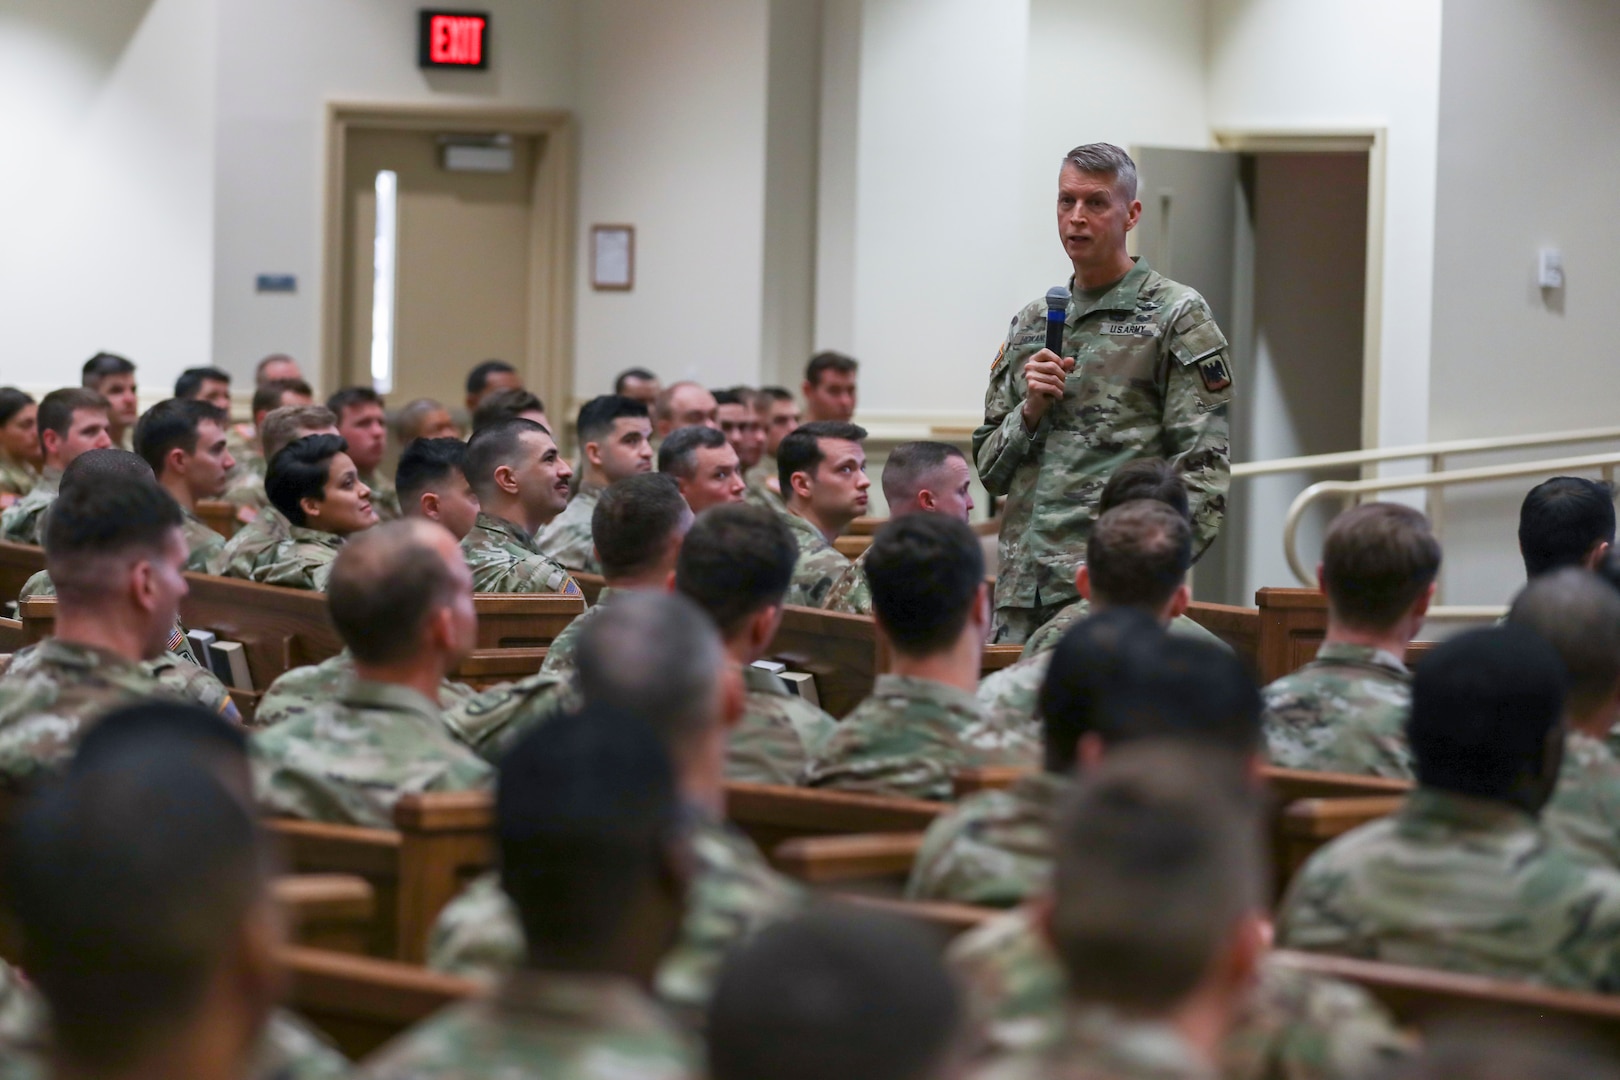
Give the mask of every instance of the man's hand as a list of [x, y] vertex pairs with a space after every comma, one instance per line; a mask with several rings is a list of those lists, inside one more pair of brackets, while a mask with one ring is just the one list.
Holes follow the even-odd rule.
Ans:
[[1043, 349], [1024, 364], [1023, 374], [1027, 384], [1026, 397], [1021, 409], [1024, 425], [1030, 432], [1035, 429], [1052, 403], [1063, 396], [1066, 377], [1075, 367], [1075, 359], [1060, 356], [1047, 349]]

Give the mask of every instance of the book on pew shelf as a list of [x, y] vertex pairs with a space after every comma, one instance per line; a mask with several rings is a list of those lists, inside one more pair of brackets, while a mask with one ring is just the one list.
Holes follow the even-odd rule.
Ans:
[[778, 676], [785, 682], [789, 690], [809, 703], [819, 708], [820, 703], [813, 675], [805, 672], [783, 671]]
[[216, 635], [211, 631], [196, 629], [186, 631], [185, 635], [191, 649], [192, 655], [197, 658], [199, 664], [207, 669], [222, 681], [226, 681], [225, 674], [215, 667], [211, 650], [217, 639]]
[[216, 677], [233, 689], [251, 691], [255, 689], [252, 680], [243, 643], [224, 641], [217, 641], [209, 648], [211, 662], [216, 671]]
[[753, 662], [751, 666], [774, 675], [781, 676], [787, 669], [786, 665], [778, 661], [766, 659], [761, 659]]

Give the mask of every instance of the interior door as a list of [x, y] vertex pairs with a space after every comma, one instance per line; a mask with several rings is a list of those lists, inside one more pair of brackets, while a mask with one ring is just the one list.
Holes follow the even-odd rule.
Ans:
[[418, 397], [432, 397], [457, 410], [462, 402], [466, 371], [482, 360], [499, 357], [524, 370], [529, 348], [531, 213], [537, 139], [514, 136], [512, 167], [502, 172], [453, 172], [442, 168], [438, 138], [431, 132], [383, 130], [352, 131], [347, 143], [345, 326], [342, 370], [344, 382], [372, 385], [378, 189], [377, 176], [383, 169], [395, 173], [395, 199], [392, 387], [388, 392], [388, 404], [394, 408]]

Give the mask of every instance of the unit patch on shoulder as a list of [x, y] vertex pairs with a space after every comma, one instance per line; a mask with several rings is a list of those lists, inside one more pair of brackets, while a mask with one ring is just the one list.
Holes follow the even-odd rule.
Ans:
[[1198, 362], [1198, 370], [1207, 390], [1213, 393], [1221, 391], [1229, 387], [1233, 381], [1225, 359], [1218, 353]]
[[999, 367], [1005, 355], [1007, 346], [1005, 342], [1003, 342], [993, 360], [990, 371], [994, 372]]

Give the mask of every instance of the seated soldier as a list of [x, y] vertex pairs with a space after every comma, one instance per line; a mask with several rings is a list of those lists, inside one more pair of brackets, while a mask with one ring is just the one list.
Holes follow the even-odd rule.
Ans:
[[[266, 499], [263, 506], [252, 520], [238, 530], [209, 562], [207, 572], [215, 575], [250, 579], [268, 563], [278, 545], [291, 537], [291, 522]], [[314, 435], [337, 435], [335, 419], [326, 407], [306, 404], [275, 409], [262, 418], [257, 429], [263, 446], [272, 458], [285, 446], [298, 439]], [[262, 494], [262, 478], [257, 483]]]
[[456, 438], [419, 438], [406, 445], [396, 469], [395, 485], [404, 516], [425, 519], [444, 526], [459, 540], [464, 539], [474, 526], [481, 505], [465, 475], [466, 444]]
[[1531, 490], [1521, 504], [1518, 538], [1527, 578], [1568, 566], [1596, 570], [1614, 544], [1616, 532], [1614, 494], [1606, 484], [1590, 479], [1566, 476], [1548, 479]]
[[782, 439], [777, 449], [778, 476], [787, 509], [786, 521], [793, 530], [800, 551], [787, 603], [819, 608], [835, 583], [850, 563], [831, 543], [867, 508], [869, 482], [865, 470], [865, 454], [861, 441], [867, 436], [864, 428], [848, 423], [828, 421], [805, 424]]
[[[1129, 462], [1119, 467], [1104, 486], [1098, 501], [1097, 516], [1129, 501], [1147, 499], [1162, 502], [1178, 512], [1191, 523], [1191, 513], [1186, 484], [1177, 468], [1161, 458], [1144, 458]], [[1053, 648], [1068, 628], [1091, 613], [1090, 601], [1082, 594], [1077, 600], [1062, 608], [1048, 621], [1030, 635], [1022, 650], [1021, 659], [1029, 659]], [[1229, 649], [1223, 640], [1182, 612], [1175, 616], [1168, 625], [1170, 632], [1196, 638]], [[1076, 570], [1077, 592], [1079, 585], [1079, 566]]]
[[[947, 443], [920, 441], [898, 445], [883, 464], [882, 485], [891, 520], [918, 512], [938, 512], [969, 522], [974, 504], [970, 493], [971, 471], [961, 451]], [[862, 552], [835, 582], [823, 603], [825, 609], [851, 614], [872, 615], [871, 592], [865, 576], [866, 552]]]
[[488, 395], [472, 414], [472, 428], [474, 436], [488, 428], [513, 419], [525, 419], [540, 425], [549, 431], [551, 426], [545, 412], [544, 402], [529, 390], [518, 388], [500, 390]]
[[1120, 751], [1096, 769], [1065, 807], [1058, 825], [1053, 897], [1041, 916], [1042, 928], [1064, 968], [1069, 1013], [1057, 1039], [1042, 1051], [1008, 1058], [982, 1071], [986, 1080], [1023, 1080], [1036, 1077], [1197, 1078], [1215, 1076], [1224, 1041], [1236, 1025], [1257, 977], [1268, 934], [1259, 818], [1234, 769], [1213, 769], [1199, 754], [1183, 746], [1146, 744]]
[[269, 890], [270, 853], [251, 814], [204, 764], [162, 742], [148, 750], [131, 748], [76, 772], [26, 805], [14, 829], [14, 863], [8, 860], [7, 898], [23, 933], [23, 963], [50, 1006], [51, 1076], [103, 1080], [141, 1076], [220, 1080], [247, 1075], [282, 987], [276, 956], [283, 921]]
[[596, 574], [603, 572], [593, 553], [592, 516], [601, 492], [608, 486], [629, 477], [652, 471], [654, 457], [650, 441], [651, 425], [645, 405], [618, 395], [601, 395], [582, 406], [577, 420], [583, 470], [578, 488], [561, 514], [541, 529], [534, 540], [541, 550], [570, 570]]
[[1572, 566], [1533, 577], [1511, 606], [1507, 623], [1526, 627], [1546, 639], [1559, 654], [1569, 678], [1565, 712], [1567, 731], [1557, 787], [1542, 816], [1543, 825], [1555, 838], [1618, 871], [1620, 866], [1620, 763], [1606, 742], [1620, 714], [1620, 593], [1596, 575]]
[[1343, 835], [1316, 853], [1296, 876], [1280, 908], [1278, 941], [1287, 947], [1606, 993], [1620, 992], [1620, 955], [1613, 946], [1620, 923], [1620, 875], [1553, 841], [1538, 820], [1558, 781], [1567, 680], [1557, 651], [1535, 632], [1518, 625], [1464, 633], [1439, 644], [1415, 671], [1408, 734], [1419, 786], [1396, 814]]
[[101, 396], [109, 403], [108, 416], [111, 445], [126, 450], [132, 450], [131, 435], [139, 414], [138, 393], [135, 364], [126, 358], [113, 353], [101, 352], [86, 361], [81, 370], [81, 387]]
[[304, 376], [296, 359], [285, 353], [272, 353], [265, 356], [258, 361], [255, 367], [255, 387], [262, 387], [274, 381], [302, 380]]
[[[1098, 613], [1073, 628], [1052, 654], [1051, 670], [1042, 691], [1047, 773], [1027, 776], [1006, 792], [988, 791], [972, 796], [930, 828], [913, 870], [908, 896], [1004, 906], [1029, 900], [1027, 904], [960, 937], [951, 950], [951, 963], [969, 989], [988, 1044], [1002, 1051], [1041, 1050], [1059, 1039], [1063, 1022], [1063, 977], [1057, 958], [1038, 932], [1033, 914], [1043, 906], [1051, 878], [1057, 808], [1073, 792], [1075, 769], [1090, 772], [1119, 748], [1170, 740], [1187, 744], [1204, 760], [1238, 760], [1242, 772], [1255, 777], [1262, 759], [1258, 694], [1253, 681], [1231, 651], [1163, 631], [1159, 623], [1140, 610], [1119, 608]], [[1361, 1077], [1406, 1049], [1387, 1012], [1357, 987], [1305, 973], [1267, 958], [1241, 1020], [1221, 1051], [1223, 1076], [1251, 1080], [1275, 1075]]]
[[605, 586], [590, 609], [571, 621], [549, 646], [540, 671], [566, 677], [572, 675], [575, 664], [574, 653], [580, 633], [617, 596], [629, 590], [670, 591], [683, 540], [694, 518], [671, 477], [650, 473], [624, 478], [605, 489], [596, 500], [591, 525], [595, 549], [603, 570]]
[[938, 945], [920, 926], [891, 917], [856, 911], [825, 910], [775, 925], [734, 949], [722, 968], [706, 1029], [710, 1080], [825, 1080], [830, 1077], [870, 1080], [943, 1080], [960, 1075], [966, 1053], [960, 995], [938, 959]]
[[[693, 837], [693, 884], [690, 907], [677, 945], [660, 966], [656, 985], [661, 1000], [691, 1015], [706, 1007], [725, 950], [771, 922], [796, 912], [805, 902], [800, 888], [771, 869], [752, 841], [724, 822], [722, 776], [726, 730], [740, 708], [740, 688], [714, 629], [702, 612], [679, 595], [640, 592], [625, 595], [590, 623], [578, 646], [578, 681], [588, 709], [610, 706], [646, 718], [659, 733], [672, 759]], [[429, 967], [487, 980], [521, 963], [524, 939], [512, 906], [492, 873], [477, 880], [441, 913], [430, 940]], [[558, 721], [552, 718], [530, 738], [542, 738]]]
[[203, 400], [229, 415], [231, 407], [231, 374], [217, 367], [206, 366], [185, 369], [176, 379], [173, 397], [180, 400]]
[[395, 437], [402, 451], [418, 439], [460, 439], [460, 433], [449, 410], [440, 402], [429, 398], [418, 398], [409, 402], [399, 411], [394, 423]]
[[346, 442], [338, 435], [314, 435], [292, 441], [271, 459], [265, 486], [272, 503], [289, 522], [289, 533], [252, 572], [250, 580], [279, 586], [325, 591], [336, 555], [348, 537], [377, 525], [378, 519], [370, 501], [370, 489], [360, 481], [358, 469], [346, 452]]
[[754, 485], [748, 475], [758, 468], [765, 455], [765, 428], [755, 404], [758, 392], [748, 386], [737, 386], [732, 388], [712, 391], [717, 403], [717, 424], [737, 454], [739, 463], [739, 471], [745, 483], [744, 501], [752, 501], [754, 497]]
[[677, 429], [693, 426], [705, 426], [718, 429], [717, 404], [712, 394], [702, 386], [688, 379], [673, 384], [659, 392], [652, 407], [652, 418], [655, 430], [655, 441], [660, 443]]
[[39, 481], [39, 468], [42, 458], [37, 425], [37, 404], [32, 396], [14, 387], [0, 387], [0, 508], [8, 507], [30, 491]]
[[761, 464], [759, 474], [765, 488], [774, 498], [769, 507], [780, 512], [785, 511], [785, 505], [782, 501], [776, 458], [781, 440], [802, 424], [801, 413], [797, 400], [791, 392], [781, 386], [766, 386], [761, 388], [756, 404], [765, 433], [765, 458]]
[[495, 799], [500, 886], [511, 899], [506, 915], [521, 929], [521, 956], [490, 997], [449, 1007], [393, 1041], [369, 1060], [361, 1075], [372, 1080], [457, 1080], [464, 1077], [556, 1076], [579, 1080], [696, 1080], [702, 1067], [687, 1034], [648, 996], [656, 974], [687, 913], [692, 857], [672, 763], [661, 741], [642, 718], [593, 705], [530, 733], [502, 763]]
[[255, 779], [259, 802], [267, 812], [306, 819], [381, 828], [393, 828], [393, 806], [403, 794], [481, 788], [492, 782], [490, 767], [446, 732], [438, 695], [442, 679], [475, 647], [477, 628], [470, 577], [453, 536], [439, 526], [413, 519], [366, 531], [343, 549], [334, 563], [328, 598], [333, 625], [353, 656], [355, 674], [333, 701], [317, 702], [255, 735]]
[[481, 505], [474, 526], [461, 543], [474, 577], [475, 590], [480, 593], [564, 593], [575, 596], [580, 591], [565, 567], [543, 552], [533, 537], [565, 508], [569, 497], [568, 482], [573, 474], [545, 426], [518, 417], [479, 429], [469, 443], [463, 469]]
[[500, 392], [523, 389], [523, 378], [512, 365], [496, 358], [478, 364], [469, 371], [465, 384], [466, 395], [464, 401], [465, 407], [469, 415], [475, 413], [484, 401]]
[[800, 784], [808, 759], [821, 752], [837, 721], [815, 705], [790, 692], [780, 677], [752, 665], [765, 656], [781, 625], [784, 598], [790, 584], [797, 553], [791, 532], [775, 513], [755, 507], [729, 506], [714, 509], [695, 522], [682, 545], [676, 571], [676, 588], [699, 605], [717, 625], [732, 661], [740, 667], [746, 694], [743, 716], [728, 736], [725, 775], [730, 780], [787, 785]]
[[380, 521], [398, 520], [401, 514], [397, 493], [379, 469], [387, 449], [387, 426], [384, 399], [366, 385], [342, 388], [331, 396], [326, 404], [337, 418], [339, 433], [348, 444], [348, 452], [358, 471], [361, 483], [371, 491], [373, 507]]
[[[1191, 600], [1185, 578], [1190, 566], [1193, 539], [1189, 517], [1169, 504], [1153, 499], [1134, 499], [1103, 512], [1091, 530], [1076, 583], [1089, 612], [1098, 613], [1111, 608], [1132, 607], [1147, 612], [1168, 628], [1176, 627]], [[1036, 703], [1052, 657], [1048, 649], [984, 678], [977, 691], [978, 702], [999, 724], [1017, 729], [1034, 730]], [[1183, 634], [1226, 647], [1199, 626], [1197, 634]]]
[[675, 479], [694, 514], [700, 514], [712, 506], [741, 502], [745, 486], [735, 449], [716, 427], [696, 425], [675, 430], [663, 441], [658, 454], [658, 471]]
[[44, 513], [57, 496], [63, 470], [80, 455], [88, 450], [107, 448], [114, 445], [109, 433], [109, 403], [93, 390], [69, 388], [50, 392], [40, 402], [37, 411], [38, 436], [43, 455], [43, 466], [38, 481], [30, 491], [0, 513], [0, 541], [38, 545], [42, 543]]
[[891, 669], [877, 678], [870, 696], [845, 717], [805, 771], [806, 784], [850, 791], [928, 799], [950, 799], [954, 774], [962, 769], [991, 765], [1037, 763], [1036, 743], [1022, 732], [992, 724], [974, 699], [991, 614], [981, 544], [964, 522], [938, 514], [914, 514], [889, 523], [874, 537], [867, 566], [878, 626], [893, 652]]
[[[239, 519], [249, 523], [270, 506], [264, 490], [264, 478], [268, 459], [278, 448], [271, 445], [266, 432], [267, 417], [272, 413], [297, 407], [309, 408], [314, 406], [313, 389], [301, 379], [271, 381], [256, 388], [251, 405], [253, 424], [245, 431], [233, 426], [229, 447], [236, 464], [231, 474], [225, 498], [237, 506]], [[336, 421], [334, 416], [329, 426], [336, 432]]]
[[155, 483], [98, 477], [71, 485], [53, 505], [45, 535], [47, 568], [58, 596], [54, 635], [17, 653], [0, 679], [0, 773], [14, 785], [56, 768], [68, 758], [82, 731], [111, 709], [145, 698], [174, 696], [141, 663], [162, 657], [177, 619], [179, 601], [188, 591], [182, 568], [187, 556], [179, 506]]
[[1435, 591], [1442, 553], [1425, 517], [1416, 510], [1394, 503], [1371, 503], [1350, 509], [1334, 519], [1328, 531], [1316, 576], [1328, 602], [1328, 624], [1323, 642], [1312, 662], [1265, 687], [1265, 729], [1271, 763], [1284, 767], [1410, 779], [1411, 765], [1404, 731], [1410, 708], [1410, 673], [1404, 663], [1407, 647], [1423, 623]]
[[613, 392], [640, 402], [651, 410], [662, 388], [659, 378], [654, 372], [642, 367], [633, 367], [620, 372], [615, 378]]
[[225, 490], [227, 473], [235, 463], [226, 446], [227, 414], [207, 401], [175, 398], [156, 404], [136, 424], [134, 438], [136, 451], [152, 469], [158, 483], [177, 501], [184, 517], [183, 528], [190, 552], [184, 569], [201, 572], [224, 546], [225, 538], [206, 524], [195, 512], [197, 500], [218, 498]]

